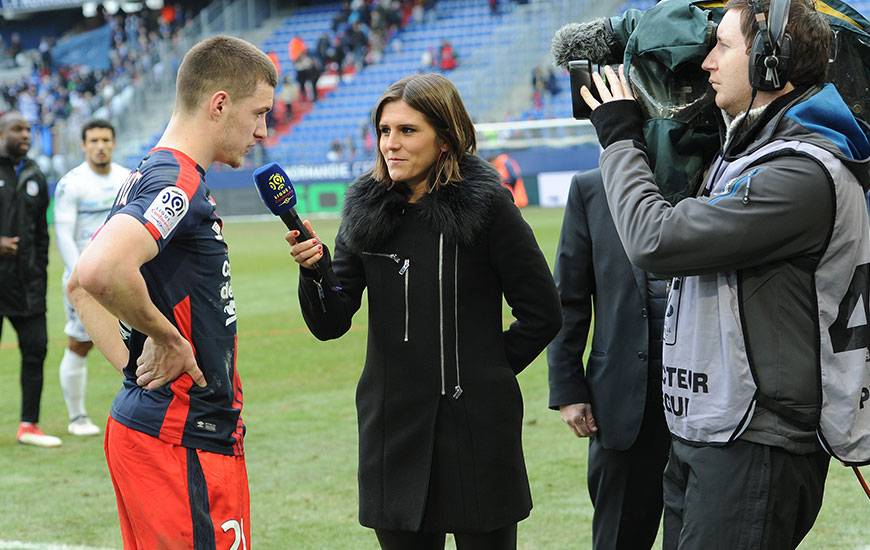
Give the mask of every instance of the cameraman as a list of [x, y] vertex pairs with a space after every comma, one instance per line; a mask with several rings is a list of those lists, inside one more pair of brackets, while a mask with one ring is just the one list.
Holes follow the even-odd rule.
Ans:
[[[750, 52], [759, 26], [755, 13], [768, 14], [768, 1], [730, 0], [717, 31], [717, 43], [703, 63], [725, 121], [723, 152], [710, 169], [701, 196], [670, 205], [658, 192], [643, 145], [642, 118], [623, 71], [604, 70], [610, 85], [593, 75], [602, 103], [583, 88], [583, 98], [594, 110], [591, 117], [604, 150], [600, 161], [608, 203], [621, 240], [632, 263], [650, 272], [674, 274], [665, 321], [662, 382], [665, 415], [674, 440], [664, 478], [664, 548], [706, 548], [712, 542], [723, 548], [795, 548], [810, 529], [820, 509], [829, 459], [816, 436], [821, 406], [820, 370], [857, 360], [833, 341], [865, 338], [866, 333], [839, 321], [854, 273], [870, 261], [870, 235], [862, 188], [870, 179], [870, 129], [854, 118], [833, 85], [823, 85], [831, 40], [831, 29], [809, 0], [791, 0], [785, 29], [791, 40], [789, 71], [762, 71], [754, 87], [749, 80]], [[781, 43], [776, 40], [772, 55], [779, 54]]]

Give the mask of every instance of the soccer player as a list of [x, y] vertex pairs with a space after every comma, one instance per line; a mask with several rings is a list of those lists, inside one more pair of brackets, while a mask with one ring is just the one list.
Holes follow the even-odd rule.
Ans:
[[81, 133], [85, 161], [68, 172], [59, 182], [55, 192], [54, 223], [58, 246], [65, 265], [64, 277], [64, 301], [67, 318], [65, 332], [68, 337], [68, 344], [59, 368], [60, 383], [69, 414], [68, 432], [73, 435], [82, 436], [96, 435], [101, 431], [87, 415], [85, 407], [85, 394], [87, 375], [87, 356], [93, 345], [79, 318], [67, 299], [65, 287], [69, 277], [81, 252], [105, 220], [111, 209], [118, 191], [131, 170], [111, 161], [115, 142], [115, 131], [113, 126], [105, 120], [95, 119], [85, 124]]
[[[228, 254], [214, 200], [205, 182], [206, 169], [216, 161], [238, 168], [248, 150], [267, 136], [265, 116], [272, 106], [277, 74], [269, 58], [256, 47], [240, 39], [220, 35], [199, 42], [185, 56], [178, 71], [174, 112], [162, 137], [122, 186], [108, 220], [81, 255], [68, 284], [69, 295], [95, 345], [124, 376], [123, 386], [115, 398], [105, 434], [105, 452], [117, 499], [123, 543], [126, 549], [177, 548], [246, 548], [250, 542], [249, 495], [243, 449], [242, 390], [236, 366], [236, 315]], [[121, 321], [122, 337], [115, 318]]]

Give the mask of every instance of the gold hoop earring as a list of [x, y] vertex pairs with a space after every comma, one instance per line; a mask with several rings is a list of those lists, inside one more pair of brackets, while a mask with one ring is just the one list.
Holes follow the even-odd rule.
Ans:
[[447, 177], [443, 173], [446, 162], [445, 155], [446, 157], [446, 151], [441, 151], [437, 160], [436, 161], [436, 166], [435, 175], [429, 187], [429, 193], [437, 189], [441, 186], [447, 184]]

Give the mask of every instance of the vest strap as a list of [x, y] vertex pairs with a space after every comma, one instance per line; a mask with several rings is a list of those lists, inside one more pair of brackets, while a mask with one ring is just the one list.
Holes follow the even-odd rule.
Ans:
[[801, 412], [778, 402], [774, 399], [759, 391], [756, 396], [757, 403], [766, 409], [786, 419], [798, 428], [809, 431], [814, 431], [818, 429], [818, 421], [813, 415]]

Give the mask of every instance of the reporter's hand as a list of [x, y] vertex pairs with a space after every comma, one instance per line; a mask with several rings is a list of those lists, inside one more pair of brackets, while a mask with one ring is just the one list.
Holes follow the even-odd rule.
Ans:
[[141, 355], [137, 360], [137, 384], [147, 390], [154, 390], [174, 381], [183, 374], [189, 374], [197, 386], [206, 387], [206, 381], [196, 362], [190, 343], [179, 334], [176, 338], [166, 343], [159, 344], [149, 337], [145, 341]]
[[580, 92], [581, 96], [586, 103], [593, 111], [603, 103], [622, 100], [635, 100], [633, 93], [624, 73], [624, 69], [623, 65], [619, 65], [618, 75], [609, 65], [604, 67], [604, 71], [609, 87], [597, 72], [593, 72], [591, 76], [602, 101], [600, 102], [593, 96], [591, 92], [585, 85], [581, 87]]
[[592, 408], [590, 403], [578, 403], [576, 404], [562, 405], [559, 409], [562, 420], [570, 427], [577, 437], [589, 437], [594, 435], [598, 430], [596, 422], [592, 413]]
[[0, 236], [0, 256], [13, 256], [17, 254], [18, 247], [18, 243], [20, 238], [17, 236], [12, 237]]
[[313, 229], [308, 219], [302, 222], [312, 237], [311, 239], [299, 242], [298, 239], [300, 232], [296, 230], [291, 230], [285, 235], [285, 239], [291, 246], [290, 253], [294, 260], [303, 267], [309, 269], [315, 269], [314, 266], [323, 256], [323, 249], [322, 244]]

